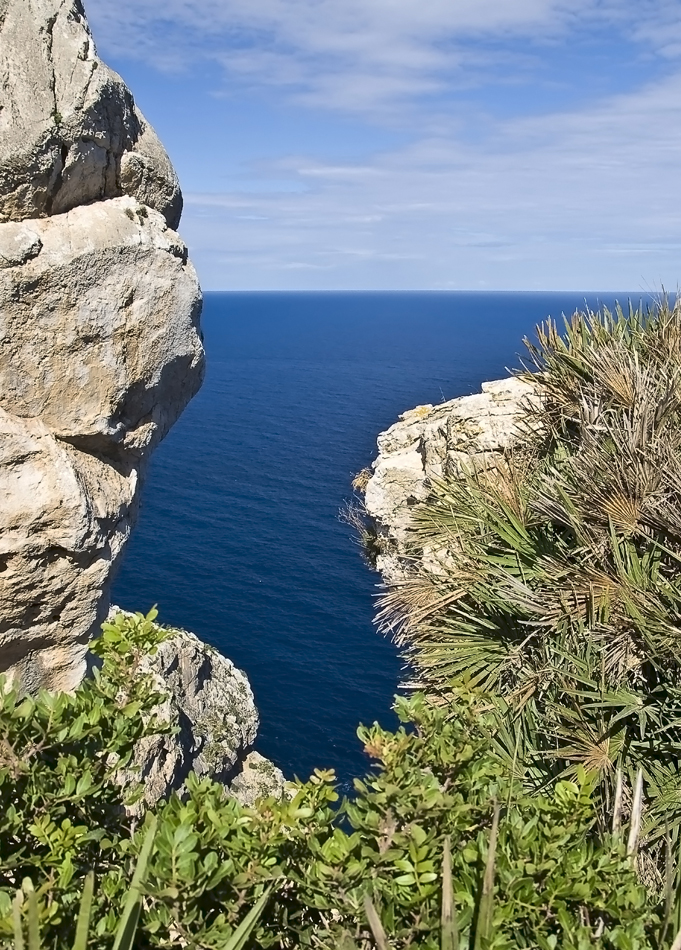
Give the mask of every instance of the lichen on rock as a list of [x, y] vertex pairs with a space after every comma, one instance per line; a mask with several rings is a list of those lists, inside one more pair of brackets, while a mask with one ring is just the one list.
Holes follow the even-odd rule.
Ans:
[[285, 790], [285, 781], [283, 773], [270, 761], [254, 750], [245, 758], [241, 770], [232, 781], [229, 787], [230, 793], [244, 805], [253, 805], [257, 800], [270, 797], [281, 798]]

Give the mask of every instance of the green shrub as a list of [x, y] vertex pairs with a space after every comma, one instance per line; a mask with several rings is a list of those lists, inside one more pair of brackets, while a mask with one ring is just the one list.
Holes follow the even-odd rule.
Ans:
[[[0, 913], [4, 920], [0, 933], [10, 934], [10, 908], [14, 893], [25, 878], [32, 879], [36, 889], [45, 899], [45, 923], [59, 934], [61, 926], [68, 926], [80, 899], [85, 873], [92, 868], [97, 875], [122, 874], [116, 848], [129, 833], [129, 824], [123, 812], [123, 795], [113, 780], [116, 771], [128, 764], [138, 741], [144, 736], [163, 729], [153, 712], [162, 697], [155, 691], [149, 677], [141, 676], [137, 668], [142, 654], [153, 651], [162, 634], [151, 616], [128, 621], [119, 616], [114, 624], [105, 624], [102, 638], [91, 646], [102, 665], [73, 694], [41, 692], [37, 697], [20, 696], [3, 681], [0, 690]], [[125, 801], [132, 802], [140, 790], [130, 789]]]
[[[549, 795], [527, 797], [491, 745], [486, 720], [473, 705], [438, 711], [419, 697], [398, 706], [405, 725], [394, 734], [375, 726], [360, 730], [360, 737], [379, 768], [357, 785], [354, 800], [338, 804], [332, 773], [317, 772], [309, 782], [292, 785], [290, 795], [245, 808], [226, 796], [221, 785], [191, 778], [182, 797], [175, 795], [137, 823], [127, 816], [114, 777], [141, 736], [164, 726], [152, 717], [158, 697], [136, 670], [141, 654], [164, 636], [150, 618], [139, 616], [109, 623], [96, 647], [103, 668], [71, 696], [21, 698], [5, 690], [0, 711], [4, 753], [0, 770], [0, 939], [11, 945], [15, 929], [11, 908], [17, 891], [36, 893], [41, 946], [73, 948], [82, 893], [94, 870], [89, 948], [112, 948], [136, 867], [151, 825], [157, 828], [148, 858], [136, 944], [140, 948], [178, 946], [228, 949], [230, 939], [237, 946], [288, 948], [374, 947], [367, 909], [375, 907], [391, 948], [439, 947], [443, 896], [441, 873], [446, 842], [452, 841], [452, 890], [461, 947], [478, 947], [587, 947], [649, 948], [658, 922], [619, 840], [597, 836], [586, 773], [556, 786]], [[500, 812], [492, 885], [488, 937], [480, 929], [479, 901], [495, 810]], [[30, 901], [24, 901], [24, 924]]]
[[493, 458], [487, 468], [434, 481], [429, 499], [413, 513], [413, 554], [426, 546], [440, 555], [435, 570], [421, 562], [407, 582], [393, 587], [383, 602], [383, 617], [397, 632], [427, 689], [440, 694], [475, 687], [494, 697], [500, 712], [499, 744], [529, 782], [538, 787], [557, 777], [572, 777], [581, 766], [597, 779], [602, 832], [611, 826], [619, 776], [623, 774], [623, 806], [628, 811], [638, 770], [644, 774], [643, 872], [651, 882], [661, 884], [666, 837], [678, 840], [681, 822], [681, 305], [662, 302], [648, 311], [574, 313], [561, 336], [552, 320], [538, 329], [538, 344], [528, 344], [539, 405], [526, 406], [524, 433], [504, 458]]

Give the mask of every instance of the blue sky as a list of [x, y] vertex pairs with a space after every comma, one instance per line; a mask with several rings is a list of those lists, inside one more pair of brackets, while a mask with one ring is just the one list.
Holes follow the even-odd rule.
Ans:
[[86, 7], [101, 56], [127, 80], [140, 107], [163, 139], [182, 181], [186, 207], [181, 228], [206, 289], [657, 290], [681, 285], [681, 2], [675, 0], [119, 0], [86, 0]]

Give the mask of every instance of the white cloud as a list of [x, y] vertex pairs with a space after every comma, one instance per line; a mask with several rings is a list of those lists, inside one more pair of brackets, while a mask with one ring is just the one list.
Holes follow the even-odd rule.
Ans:
[[487, 52], [469, 41], [503, 41], [516, 36], [553, 42], [575, 31], [621, 28], [638, 37], [643, 46], [670, 52], [681, 35], [681, 10], [676, 0], [393, 0], [163, 0], [88, 0], [88, 11], [103, 49], [108, 55], [141, 57], [163, 68], [182, 68], [203, 57], [219, 61], [231, 82], [286, 88], [303, 103], [356, 111], [376, 108], [474, 81], [475, 67], [480, 66], [479, 79], [504, 54]]
[[372, 162], [341, 164], [294, 157], [270, 164], [272, 178], [293, 180], [304, 188], [284, 194], [187, 195], [184, 229], [207, 286], [229, 288], [372, 288], [627, 289], [676, 285], [681, 275], [681, 214], [678, 205], [681, 158], [681, 75], [628, 95], [613, 97], [589, 110], [500, 123], [484, 146], [463, 142], [455, 136], [423, 139], [401, 150], [375, 156]]
[[[189, 68], [199, 59], [216, 61], [226, 71], [225, 91], [242, 98], [250, 87], [268, 88], [271, 102], [282, 94], [303, 106], [359, 113], [375, 121], [398, 123], [412, 135], [411, 144], [351, 163], [297, 154], [266, 160], [255, 154], [242, 179], [242, 190], [221, 194], [187, 194], [183, 228], [206, 286], [217, 288], [391, 288], [605, 289], [676, 286], [681, 270], [681, 214], [678, 205], [681, 158], [681, 76], [674, 58], [681, 55], [681, 4], [673, 0], [162, 0], [86, 0], [95, 33], [105, 55], [142, 57], [162, 68]], [[544, 106], [542, 115], [502, 121], [466, 108], [457, 93], [488, 78], [502, 88], [529, 76], [537, 63], [583, 37], [596, 54], [621, 38], [638, 44], [638, 60], [623, 67], [629, 86], [640, 81], [639, 90], [597, 101], [586, 87], [579, 111], [559, 111]]]

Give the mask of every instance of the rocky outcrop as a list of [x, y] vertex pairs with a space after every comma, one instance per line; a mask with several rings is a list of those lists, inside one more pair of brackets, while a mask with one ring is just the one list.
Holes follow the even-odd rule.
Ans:
[[241, 770], [232, 781], [229, 787], [229, 793], [244, 805], [251, 806], [259, 799], [270, 797], [281, 798], [286, 792], [286, 784], [283, 773], [269, 760], [256, 751], [251, 751], [244, 761]]
[[127, 194], [161, 213], [171, 228], [178, 227], [183, 203], [178, 180], [162, 145], [135, 105], [133, 97], [119, 76], [99, 60], [80, 0], [2, 0], [0, 8], [0, 221], [19, 221], [61, 214], [81, 205]]
[[152, 675], [155, 688], [167, 698], [154, 712], [161, 720], [170, 724], [172, 733], [150, 736], [140, 742], [133, 764], [136, 769], [118, 776], [123, 784], [140, 781], [144, 784], [144, 802], [150, 806], [183, 786], [190, 772], [223, 784], [230, 793], [244, 804], [252, 805], [256, 799], [273, 795], [281, 796], [285, 784], [282, 772], [268, 760], [252, 749], [259, 726], [259, 716], [247, 676], [216, 649], [185, 630], [170, 628], [164, 631], [165, 638], [159, 645], [155, 654], [143, 657], [138, 673]]
[[495, 455], [501, 454], [512, 442], [518, 431], [517, 425], [524, 403], [534, 398], [532, 386], [513, 376], [508, 379], [483, 383], [481, 393], [457, 398], [436, 406], [426, 405], [404, 412], [397, 423], [378, 436], [378, 456], [372, 466], [372, 473], [364, 489], [364, 505], [378, 536], [377, 568], [387, 582], [405, 576], [401, 560], [410, 520], [410, 509], [427, 496], [429, 480], [460, 471], [463, 465], [488, 465]]
[[109, 580], [135, 519], [140, 487], [149, 455], [201, 384], [203, 353], [198, 326], [202, 297], [185, 245], [174, 231], [182, 208], [179, 186], [168, 157], [122, 81], [97, 56], [80, 0], [0, 0], [0, 669], [20, 678], [26, 687], [72, 688], [83, 674], [86, 643], [107, 612]]

